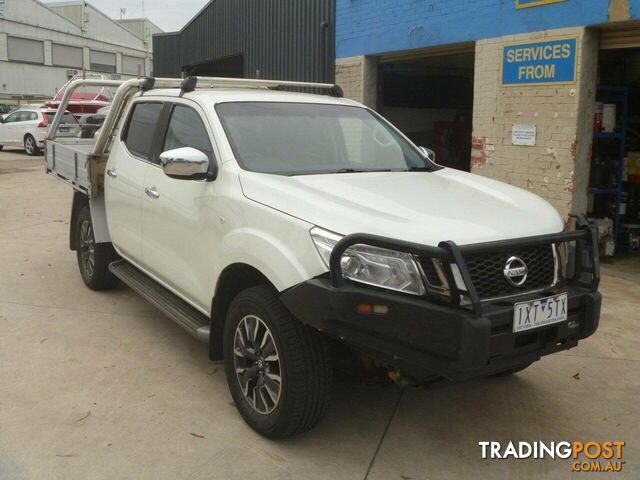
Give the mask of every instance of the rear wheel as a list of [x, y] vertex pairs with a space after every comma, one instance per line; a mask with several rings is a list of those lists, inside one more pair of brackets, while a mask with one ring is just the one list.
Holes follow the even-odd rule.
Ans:
[[85, 284], [90, 288], [94, 290], [101, 290], [113, 288], [118, 284], [118, 279], [108, 269], [110, 263], [118, 259], [118, 256], [110, 243], [96, 243], [92, 223], [90, 210], [88, 206], [84, 206], [78, 213], [75, 225], [77, 257], [80, 273]]
[[266, 286], [256, 286], [243, 291], [232, 302], [225, 322], [224, 339], [225, 370], [229, 387], [236, 406], [245, 421], [258, 433], [269, 438], [285, 438], [311, 429], [321, 418], [328, 404], [331, 376], [330, 353], [325, 340], [320, 333], [305, 326], [291, 315], [282, 304], [273, 288]]
[[26, 135], [24, 139], [24, 148], [26, 153], [30, 156], [34, 156], [39, 154], [40, 150], [37, 145], [35, 138], [31, 135]]
[[3, 145], [0, 145], [0, 153], [3, 149]]

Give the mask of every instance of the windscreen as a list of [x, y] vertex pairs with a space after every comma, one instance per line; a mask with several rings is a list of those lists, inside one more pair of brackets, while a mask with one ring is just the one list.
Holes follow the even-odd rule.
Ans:
[[298, 103], [252, 102], [232, 102], [217, 105], [216, 109], [240, 166], [251, 171], [288, 175], [382, 171], [432, 170], [435, 166], [423, 157], [419, 151], [376, 114], [364, 108], [338, 105]]
[[[65, 113], [62, 118], [61, 120], [61, 124], [76, 124], [78, 123], [74, 116], [73, 115], [69, 113]], [[47, 117], [49, 123], [52, 123], [54, 118], [56, 114], [56, 112], [44, 112], [44, 113]]]

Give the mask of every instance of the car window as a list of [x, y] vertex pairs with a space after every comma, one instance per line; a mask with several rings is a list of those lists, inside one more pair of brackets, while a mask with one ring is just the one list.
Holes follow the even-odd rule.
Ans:
[[163, 107], [163, 103], [136, 103], [133, 107], [129, 120], [127, 130], [124, 137], [124, 142], [130, 152], [147, 160], [150, 160], [153, 138], [158, 119]]
[[5, 118], [5, 123], [12, 123], [17, 121], [18, 116], [19, 112], [15, 112], [10, 114]]
[[175, 105], [170, 120], [166, 134], [162, 151], [166, 151], [184, 147], [191, 147], [201, 151], [206, 154], [211, 162], [214, 160], [213, 150], [210, 139], [204, 124], [199, 114], [192, 108], [181, 105]]
[[27, 113], [26, 118], [25, 120], [30, 121], [36, 120], [38, 119], [38, 115], [34, 112], [25, 112]]
[[252, 171], [290, 175], [395, 170], [393, 171], [421, 170], [430, 171], [433, 167], [417, 149], [378, 115], [364, 108], [342, 105], [263, 102], [233, 102], [218, 104], [216, 108], [236, 158], [242, 168]]
[[[62, 118], [60, 123], [64, 125], [67, 124], [76, 124], [78, 123], [74, 116], [73, 115], [69, 113], [65, 113]], [[57, 112], [44, 112], [44, 113], [47, 117], [49, 123], [52, 123], [55, 117], [56, 113]]]

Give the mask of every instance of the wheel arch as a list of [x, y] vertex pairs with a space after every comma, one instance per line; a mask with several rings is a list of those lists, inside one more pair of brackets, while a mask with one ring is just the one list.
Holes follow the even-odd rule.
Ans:
[[91, 199], [88, 198], [85, 194], [78, 191], [74, 191], [71, 214], [70, 225], [70, 236], [69, 241], [71, 250], [75, 251], [77, 247], [76, 242], [76, 222], [78, 213], [84, 206], [89, 206], [94, 234], [96, 243], [111, 243], [111, 239], [108, 230], [106, 218], [106, 214], [104, 200], [104, 195], [100, 195]]
[[225, 320], [227, 312], [234, 298], [242, 291], [248, 288], [259, 285], [268, 285], [277, 290], [271, 281], [260, 270], [246, 263], [233, 263], [224, 268], [218, 278], [211, 308], [210, 351], [210, 358], [213, 360], [219, 360], [223, 359], [222, 340]]
[[76, 229], [77, 219], [78, 214], [83, 207], [89, 205], [89, 200], [87, 196], [77, 191], [74, 191], [72, 203], [70, 223], [70, 227], [69, 240], [70, 250], [75, 251], [77, 250], [76, 233], [77, 233]]

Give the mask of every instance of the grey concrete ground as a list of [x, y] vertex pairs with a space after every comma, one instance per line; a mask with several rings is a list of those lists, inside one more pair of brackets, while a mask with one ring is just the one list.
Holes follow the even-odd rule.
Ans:
[[428, 391], [338, 384], [328, 416], [311, 434], [278, 443], [258, 437], [242, 421], [231, 402], [221, 366], [208, 362], [205, 348], [123, 286], [114, 292], [96, 293], [84, 288], [77, 271], [74, 254], [68, 250], [68, 224], [71, 190], [43, 173], [42, 158], [31, 159], [17, 151], [0, 152], [0, 479], [244, 479], [294, 478], [315, 479], [549, 479], [578, 478], [567, 461], [482, 461], [478, 441], [626, 440], [624, 471], [610, 478], [640, 479], [640, 261], [606, 265], [602, 286], [605, 300], [600, 332], [573, 350], [544, 359], [525, 371], [512, 377], [441, 386]]

